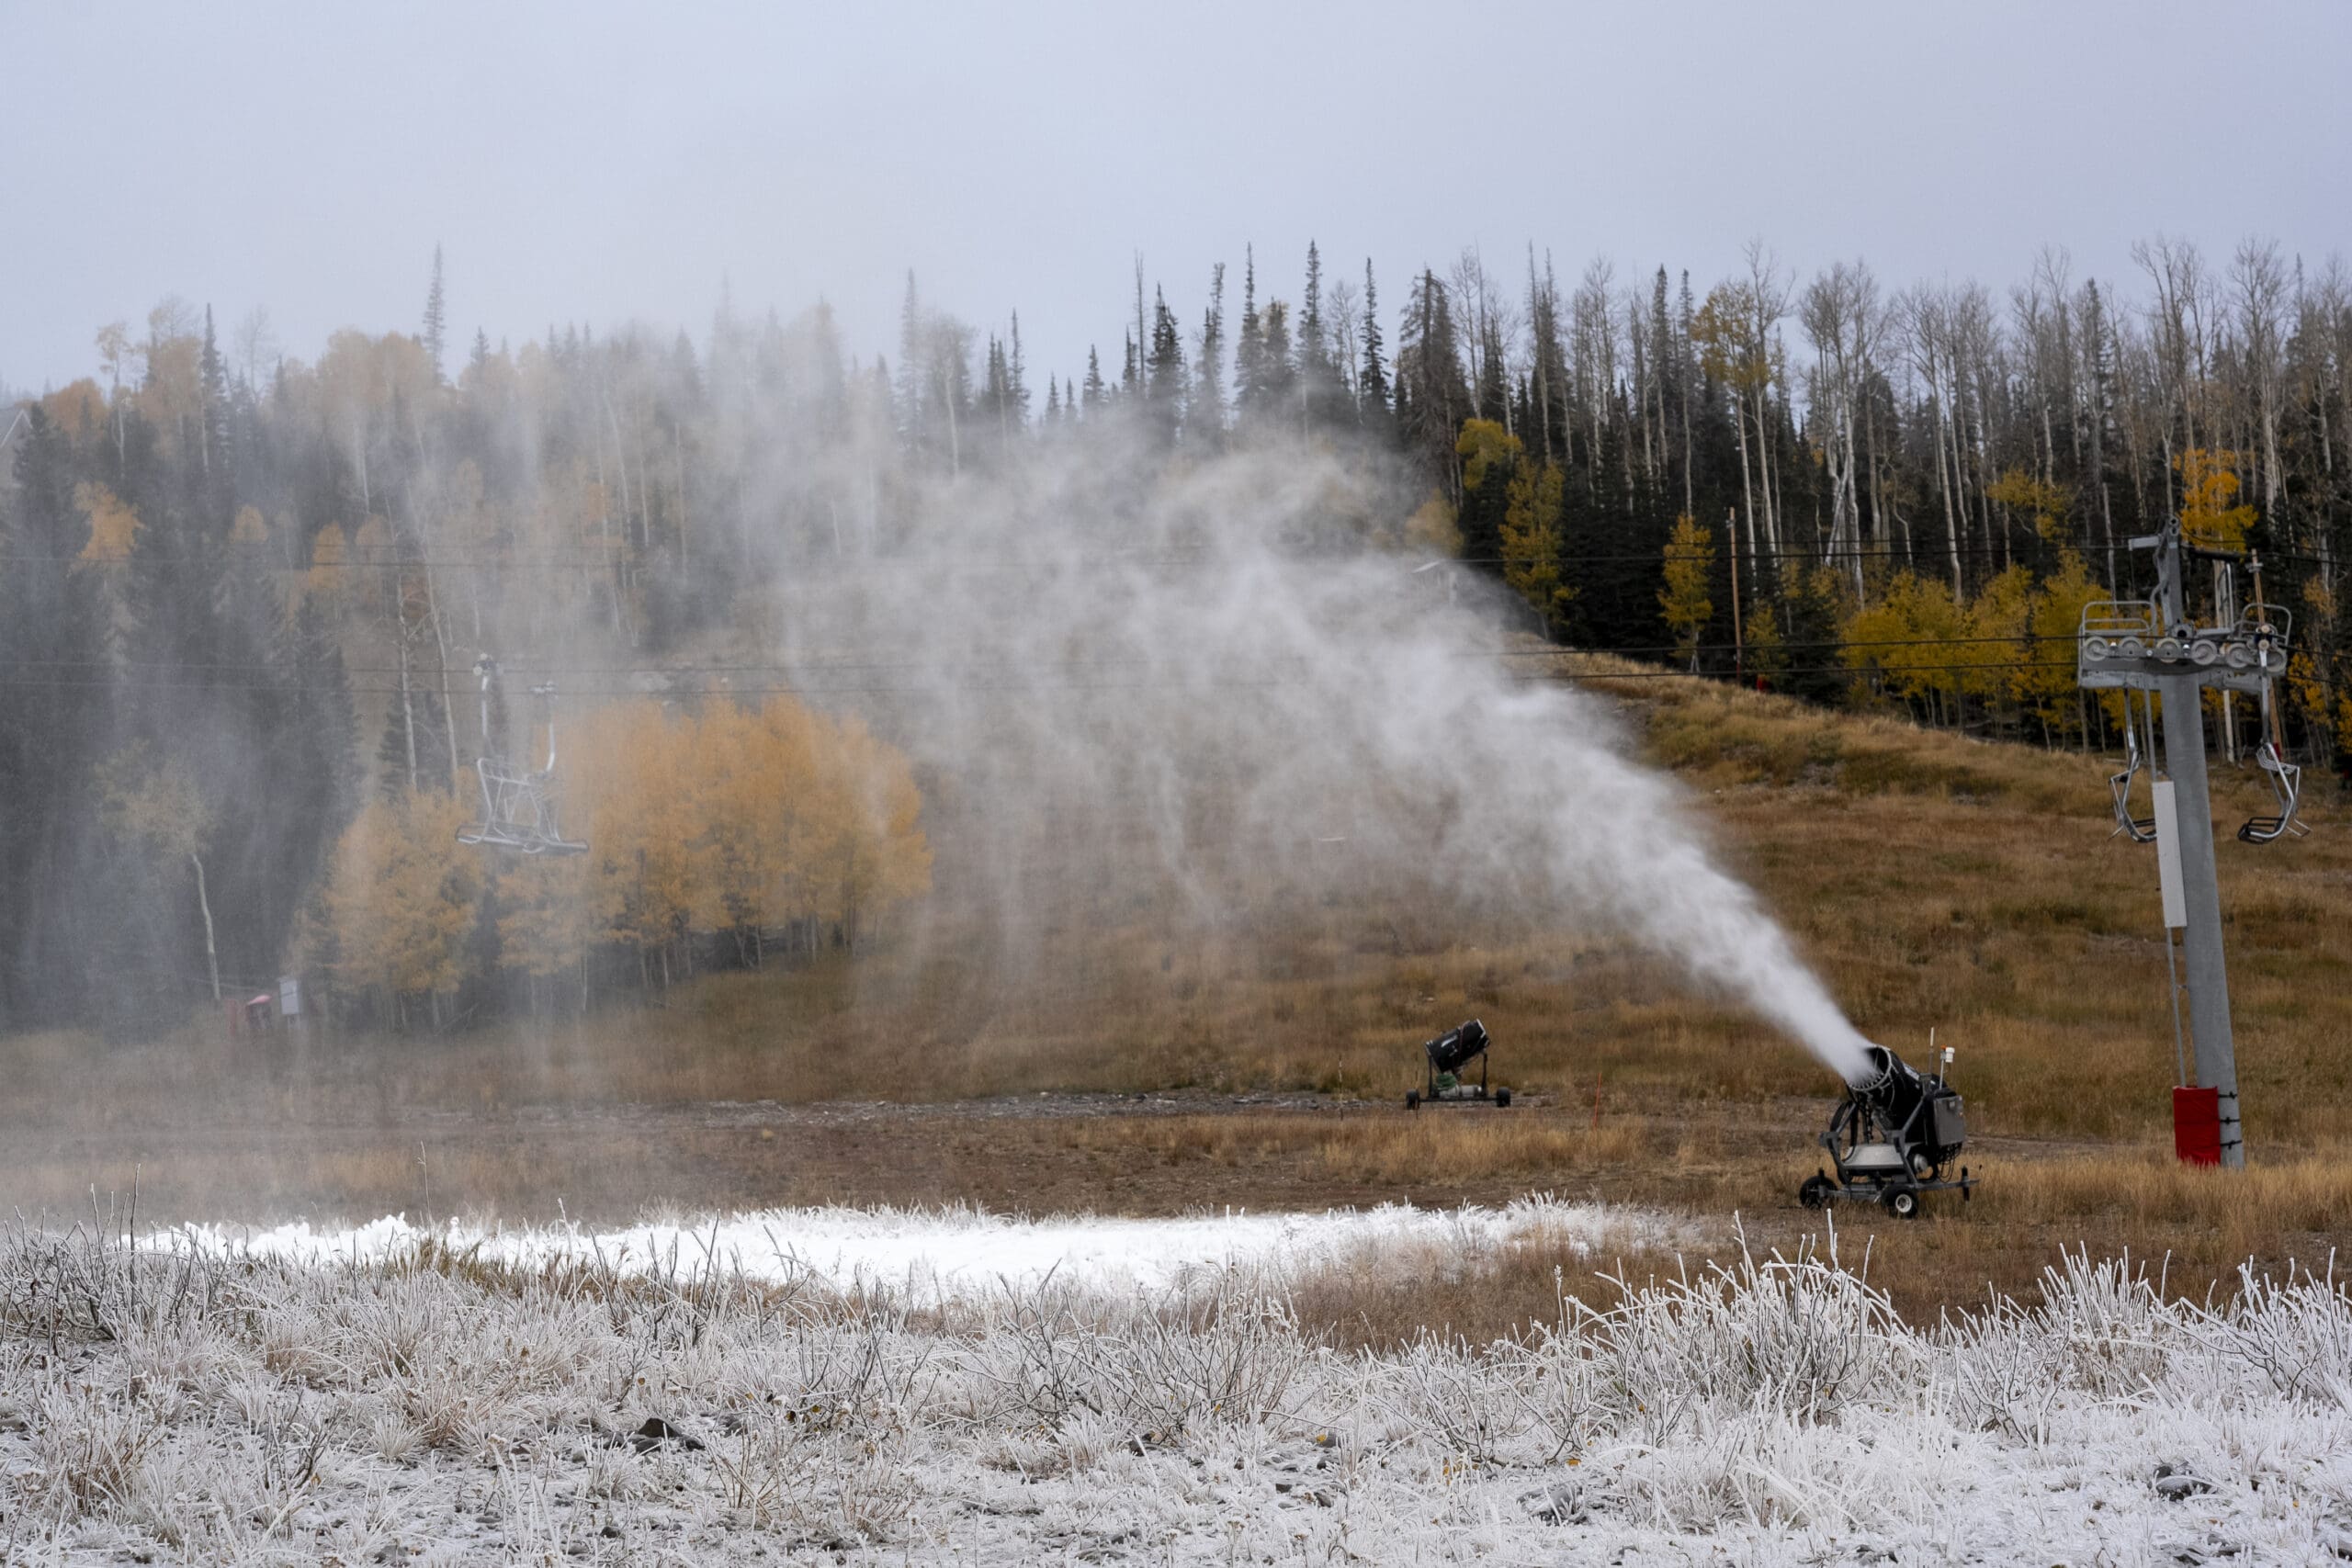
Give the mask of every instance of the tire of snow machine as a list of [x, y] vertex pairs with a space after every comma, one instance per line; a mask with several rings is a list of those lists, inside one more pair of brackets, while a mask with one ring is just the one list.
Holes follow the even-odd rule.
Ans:
[[1419, 1090], [1408, 1090], [1405, 1096], [1405, 1107], [1408, 1111], [1417, 1110], [1421, 1101], [1421, 1096]]
[[1824, 1177], [1817, 1174], [1801, 1183], [1797, 1196], [1802, 1207], [1811, 1210], [1818, 1210], [1826, 1207], [1831, 1183]]
[[1494, 1103], [1498, 1109], [1510, 1107], [1512, 1098], [1512, 1091], [1506, 1087], [1496, 1090], [1494, 1098]]
[[1917, 1218], [1919, 1212], [1919, 1193], [1908, 1184], [1896, 1184], [1886, 1192], [1883, 1201], [1890, 1212], [1899, 1218], [1907, 1220]]

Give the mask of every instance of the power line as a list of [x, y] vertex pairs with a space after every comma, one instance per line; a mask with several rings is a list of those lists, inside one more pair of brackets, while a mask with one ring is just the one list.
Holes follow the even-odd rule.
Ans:
[[[278, 573], [424, 570], [503, 571], [605, 571], [690, 566], [665, 557], [582, 550], [574, 554], [507, 557], [376, 556], [303, 564], [242, 559], [228, 552], [209, 557], [162, 557], [135, 554], [0, 553], [0, 564], [100, 566], [226, 567]], [[1917, 566], [1941, 567], [1957, 556], [1964, 559], [2032, 558], [2036, 548], [1996, 545], [1936, 546], [1906, 549], [1886, 546], [1810, 548], [1562, 554], [1548, 558], [1564, 565], [1645, 565], [1684, 560], [1723, 563], [1897, 560]], [[1215, 563], [1227, 558], [1213, 547], [1179, 545], [1152, 553], [967, 563], [960, 569], [976, 575], [993, 575], [1082, 566], [1182, 566]], [[817, 575], [858, 576], [930, 565], [940, 557], [867, 557], [868, 570], [834, 563]], [[1430, 565], [1500, 566], [1518, 564], [1521, 558], [1498, 557], [1441, 557], [1417, 563], [1405, 557], [1390, 558], [1401, 569]], [[2259, 552], [2266, 560], [2323, 565], [2320, 556], [2281, 549]], [[1380, 558], [1363, 555], [1338, 556], [1293, 555], [1282, 558], [1295, 564]], [[2063, 546], [2088, 559], [2110, 547], [2086, 542]]]
[[[596, 676], [681, 676], [744, 673], [788, 673], [801, 671], [933, 668], [932, 660], [815, 659], [773, 662], [678, 665], [562, 665], [502, 660], [500, 668], [508, 674]], [[1604, 647], [1560, 646], [1523, 649], [1447, 650], [1448, 657], [1469, 660], [1610, 656], [1630, 658], [1753, 650], [1753, 643], [1702, 643], [1694, 648], [1673, 644]], [[1923, 647], [2017, 647], [2021, 645], [2077, 642], [2076, 633], [1957, 637], [1805, 640], [1771, 645], [1782, 650], [1838, 649]], [[280, 672], [285, 667], [266, 662], [205, 662], [93, 660], [0, 660], [0, 668], [119, 670], [156, 669], [178, 671]], [[1011, 669], [1158, 667], [1159, 660], [1138, 659], [1066, 659], [1003, 661]], [[345, 665], [345, 674], [390, 675], [403, 673], [400, 665]], [[408, 666], [411, 679], [459, 673], [462, 666]]]
[[[665, 691], [622, 687], [566, 689], [563, 697], [663, 698], [856, 694], [939, 694], [952, 693], [1000, 693], [1238, 690], [1269, 689], [1308, 683], [1303, 677], [1267, 676], [1254, 679], [1159, 680], [1044, 682], [1019, 680], [913, 682], [720, 684]], [[1794, 675], [1835, 674], [1861, 678], [1910, 673], [1960, 674], [2054, 668], [2043, 660], [2015, 660], [1955, 664], [1950, 661], [1857, 666], [1844, 663], [1726, 671], [1672, 669], [1512, 672], [1508, 678], [1515, 682], [1630, 681], [1657, 679], [1744, 680], [1752, 675], [1773, 681]], [[119, 694], [227, 692], [285, 697], [327, 697], [332, 688], [250, 682], [31, 679], [0, 679], [0, 690], [103, 690]], [[401, 695], [404, 688], [390, 685], [345, 687], [348, 695]], [[405, 689], [409, 694], [438, 694], [429, 683], [417, 682]], [[1560, 658], [1600, 657], [1563, 649]]]

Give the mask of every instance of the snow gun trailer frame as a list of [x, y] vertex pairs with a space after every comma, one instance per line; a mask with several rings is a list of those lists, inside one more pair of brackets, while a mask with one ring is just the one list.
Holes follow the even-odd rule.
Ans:
[[[1406, 1092], [1405, 1106], [1410, 1111], [1424, 1103], [1490, 1102], [1499, 1109], [1510, 1106], [1513, 1092], [1507, 1087], [1488, 1088], [1487, 1055], [1490, 1039], [1481, 1021], [1474, 1019], [1424, 1043], [1427, 1071], [1424, 1087]], [[1480, 1067], [1480, 1077], [1475, 1084], [1464, 1081], [1462, 1071], [1475, 1059]]]
[[1942, 1072], [1925, 1078], [1883, 1046], [1871, 1045], [1870, 1077], [1849, 1087], [1819, 1141], [1828, 1153], [1836, 1177], [1824, 1170], [1803, 1182], [1797, 1197], [1804, 1208], [1821, 1209], [1835, 1201], [1876, 1202], [1901, 1219], [1917, 1217], [1922, 1194], [1957, 1190], [1967, 1201], [1976, 1182], [1964, 1165], [1951, 1170], [1966, 1141], [1962, 1096], [1950, 1088]]

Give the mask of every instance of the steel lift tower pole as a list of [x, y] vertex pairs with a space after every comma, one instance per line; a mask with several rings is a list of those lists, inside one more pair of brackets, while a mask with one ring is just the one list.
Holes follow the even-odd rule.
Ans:
[[[2296, 818], [2300, 770], [2284, 759], [2273, 698], [2275, 679], [2287, 668], [2289, 613], [2257, 602], [2238, 613], [2233, 575], [2244, 557], [2188, 547], [2177, 522], [2160, 535], [2132, 538], [2131, 548], [2154, 552], [2157, 587], [2152, 601], [2095, 603], [2085, 609], [2078, 649], [2078, 682], [2086, 689], [2123, 689], [2129, 729], [2133, 690], [2162, 697], [2163, 760], [2169, 779], [2154, 785], [2152, 817], [2136, 818], [2130, 808], [2130, 779], [2140, 764], [2135, 738], [2127, 771], [2112, 779], [2120, 832], [2157, 842], [2169, 959], [2172, 929], [2183, 930], [2195, 1084], [2216, 1091], [2221, 1164], [2242, 1169], [2245, 1156], [2219, 899], [2201, 694], [2208, 686], [2260, 697], [2266, 734], [2256, 758], [2281, 802], [2278, 815], [2253, 818], [2239, 830], [2240, 840], [2261, 844], [2304, 829]], [[2184, 569], [2194, 558], [2215, 566], [2214, 614], [2207, 625], [2197, 625], [2189, 604]]]

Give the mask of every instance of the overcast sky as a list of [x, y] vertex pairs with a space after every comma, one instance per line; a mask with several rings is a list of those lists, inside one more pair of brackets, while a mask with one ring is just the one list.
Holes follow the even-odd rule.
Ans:
[[93, 372], [93, 332], [175, 292], [231, 322], [266, 305], [287, 353], [311, 358], [335, 327], [416, 331], [435, 243], [447, 247], [451, 338], [527, 336], [554, 321], [683, 323], [702, 340], [724, 275], [746, 308], [831, 300], [857, 353], [891, 352], [907, 269], [930, 299], [986, 329], [1020, 310], [1034, 378], [1079, 372], [1092, 340], [1114, 374], [1136, 252], [1192, 329], [1212, 265], [1257, 245], [1263, 292], [1294, 299], [1310, 236], [1336, 275], [1375, 262], [1392, 324], [1409, 271], [1478, 243], [1492, 265], [1517, 270], [1532, 240], [1569, 279], [1600, 253], [1628, 280], [1663, 263], [1710, 283], [1760, 233], [1799, 269], [1860, 254], [1894, 284], [1949, 274], [2006, 286], [2046, 241], [2068, 247], [2078, 269], [2129, 281], [2131, 241], [2162, 231], [2193, 237], [2219, 258], [2252, 232], [2313, 261], [2352, 248], [2352, 114], [2343, 100], [2352, 9], [2345, 1], [1737, 5], [1577, 4], [901, 5], [40, 6], [0, 0], [0, 384], [36, 389]]

